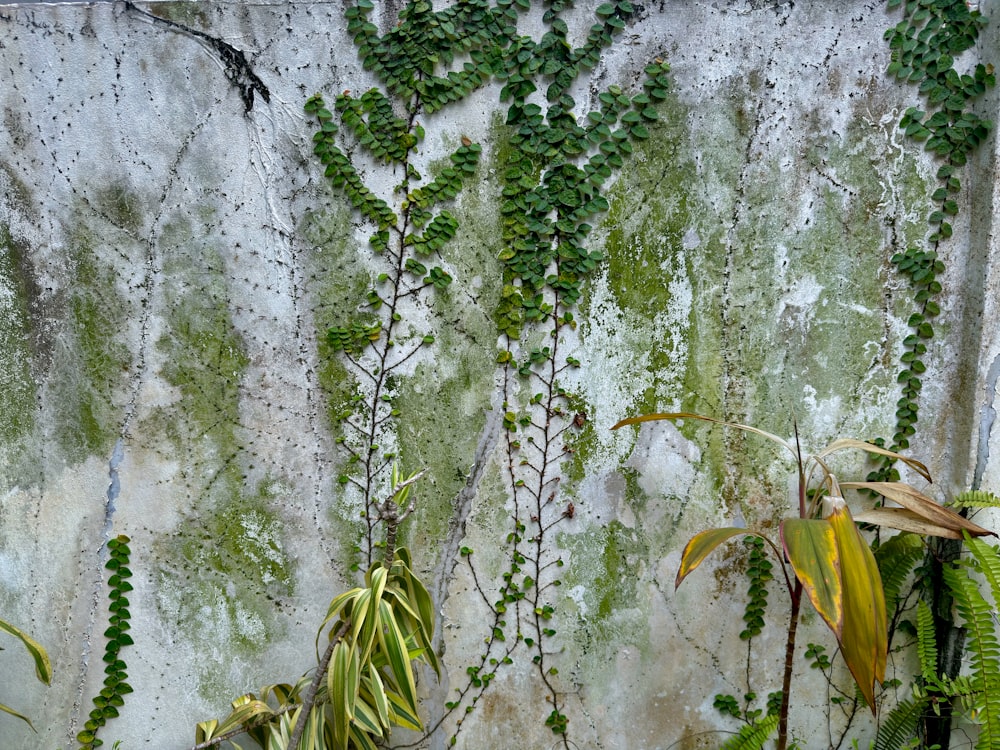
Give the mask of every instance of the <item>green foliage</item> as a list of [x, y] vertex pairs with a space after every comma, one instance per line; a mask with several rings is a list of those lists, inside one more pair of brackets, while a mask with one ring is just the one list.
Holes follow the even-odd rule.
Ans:
[[956, 609], [963, 621], [967, 637], [967, 650], [971, 663], [971, 683], [981, 698], [976, 719], [981, 726], [976, 745], [977, 750], [1000, 747], [1000, 648], [993, 619], [996, 611], [996, 603], [1000, 601], [1000, 551], [980, 540], [968, 538], [966, 544], [973, 556], [964, 565], [986, 579], [989, 602], [974, 578], [958, 568], [946, 568], [944, 573], [946, 581], [954, 597]]
[[[910, 282], [916, 309], [908, 320], [912, 333], [904, 339], [903, 367], [898, 376], [903, 392], [897, 405], [895, 433], [892, 440], [891, 450], [905, 450], [916, 430], [921, 379], [926, 367], [921, 357], [934, 333], [932, 322], [941, 310], [936, 297], [942, 289], [937, 277], [944, 271], [944, 264], [938, 259], [937, 246], [953, 234], [952, 222], [959, 211], [958, 197], [961, 187], [959, 171], [966, 163], [971, 152], [982, 144], [993, 124], [970, 111], [970, 105], [996, 83], [992, 64], [977, 64], [972, 74], [960, 74], [955, 68], [956, 58], [974, 46], [985, 21], [979, 12], [956, 0], [888, 0], [888, 8], [902, 7], [904, 19], [884, 34], [892, 54], [887, 74], [917, 86], [924, 99], [924, 110], [913, 106], [907, 109], [898, 124], [907, 137], [920, 142], [942, 162], [937, 172], [939, 186], [932, 195], [934, 206], [927, 218], [930, 229], [927, 239], [928, 248], [911, 247], [893, 255], [891, 261]], [[892, 478], [889, 466], [883, 466], [882, 478]]]
[[394, 546], [399, 523], [415, 508], [409, 497], [411, 486], [424, 472], [404, 478], [394, 464], [391, 495], [376, 507], [386, 527], [383, 559], [369, 567], [364, 584], [334, 598], [317, 634], [317, 644], [326, 629], [329, 643], [312, 676], [306, 675], [294, 685], [280, 684], [265, 686], [258, 697], [249, 693], [232, 702], [233, 712], [224, 719], [197, 723], [195, 750], [216, 746], [244, 733], [265, 750], [323, 750], [372, 749], [388, 739], [394, 726], [421, 731], [413, 661], [423, 661], [439, 674], [439, 666], [433, 649], [434, 607], [427, 589], [413, 572], [409, 550]]
[[134, 691], [127, 681], [126, 665], [121, 655], [122, 648], [134, 644], [128, 632], [130, 628], [130, 604], [127, 595], [133, 588], [128, 579], [133, 575], [128, 566], [130, 557], [129, 538], [122, 534], [108, 541], [109, 559], [105, 566], [111, 573], [108, 581], [109, 591], [109, 625], [104, 634], [106, 639], [104, 660], [106, 676], [102, 690], [93, 699], [93, 707], [83, 729], [76, 738], [81, 750], [92, 750], [104, 744], [98, 736], [99, 731], [109, 719], [117, 717], [120, 709], [124, 704], [124, 696]]
[[883, 542], [875, 551], [875, 557], [879, 570], [888, 608], [893, 611], [901, 604], [906, 595], [904, 587], [911, 572], [924, 554], [924, 542], [918, 535], [909, 533], [900, 533]]
[[749, 562], [746, 574], [749, 580], [748, 599], [743, 617], [746, 627], [740, 634], [741, 640], [748, 640], [760, 634], [763, 630], [765, 613], [767, 604], [767, 585], [773, 578], [772, 572], [773, 566], [768, 558], [764, 540], [755, 536], [747, 536], [743, 541], [749, 548]]
[[[36, 678], [47, 685], [51, 683], [52, 675], [51, 664], [47, 652], [41, 645], [25, 632], [4, 620], [0, 619], [0, 630], [15, 637], [20, 641], [34, 661]], [[4, 704], [0, 704], [0, 711], [19, 718], [34, 728], [29, 718]]]
[[975, 747], [979, 750], [996, 747], [1000, 737], [1000, 647], [995, 630], [995, 603], [1000, 595], [1000, 550], [978, 539], [967, 537], [966, 542], [970, 556], [959, 563], [944, 567], [944, 579], [964, 628], [966, 656], [969, 672], [952, 677], [938, 673], [938, 647], [935, 621], [930, 608], [924, 601], [918, 601], [916, 609], [917, 652], [920, 673], [913, 686], [911, 697], [901, 701], [880, 724], [874, 750], [895, 750], [906, 747], [921, 746], [923, 726], [928, 716], [939, 714], [945, 704], [962, 712], [969, 721], [980, 725]]
[[[465, 137], [449, 156], [449, 164], [429, 179], [421, 175], [412, 160], [427, 135], [417, 119], [464, 97], [491, 77], [506, 39], [486, 3], [464, 2], [434, 13], [426, 2], [410, 2], [401, 10], [398, 25], [382, 37], [368, 18], [375, 5], [365, 0], [346, 9], [347, 24], [366, 68], [376, 74], [384, 88], [372, 88], [358, 95], [343, 90], [329, 107], [321, 93], [310, 97], [304, 107], [317, 125], [312, 148], [332, 189], [342, 194], [372, 229], [369, 242], [377, 268], [357, 312], [326, 331], [330, 353], [344, 357], [348, 371], [372, 387], [351, 400], [334, 415], [344, 431], [337, 441], [346, 454], [346, 464], [338, 478], [339, 484], [355, 486], [362, 494], [363, 537], [358, 546], [366, 566], [374, 560], [377, 534], [373, 505], [394, 455], [379, 445], [393, 442], [392, 425], [399, 413], [392, 400], [400, 368], [422, 348], [432, 345], [436, 338], [432, 331], [414, 335], [404, 317], [404, 301], [433, 291], [444, 296], [455, 279], [447, 267], [436, 262], [443, 247], [457, 235], [458, 221], [442, 204], [455, 199], [477, 171], [482, 148]], [[366, 184], [355, 162], [364, 153], [394, 176], [403, 176], [391, 195], [381, 195]], [[456, 55], [468, 55], [472, 61], [459, 72], [443, 70], [454, 62]]]
[[914, 699], [902, 700], [891, 710], [886, 718], [880, 723], [874, 745], [874, 750], [898, 750], [905, 747], [913, 747], [910, 743], [918, 739], [917, 733], [920, 720], [927, 709], [928, 699]]
[[[861, 450], [873, 456], [900, 460], [929, 481], [930, 476], [923, 464], [870, 443], [840, 438], [814, 454], [803, 457], [797, 433], [794, 443], [757, 428], [690, 413], [653, 413], [621, 420], [612, 429], [659, 420], [696, 420], [717, 424], [763, 437], [782, 448], [797, 464], [799, 506], [795, 515], [782, 521], [778, 543], [753, 530], [752, 535], [771, 548], [781, 566], [791, 602], [778, 729], [778, 750], [786, 748], [789, 694], [800, 605], [804, 594], [839, 642], [842, 655], [866, 703], [875, 712], [875, 688], [884, 681], [888, 649], [888, 621], [881, 572], [842, 495], [842, 488], [874, 492], [905, 507], [902, 511], [881, 508], [856, 516], [861, 521], [929, 535], [954, 537], [962, 533], [991, 534], [953, 511], [942, 508], [913, 487], [899, 482], [839, 482], [829, 469], [828, 457], [844, 449]], [[747, 533], [748, 529], [730, 527], [708, 529], [693, 536], [683, 551], [675, 585], [679, 586], [719, 545]], [[806, 655], [814, 667], [825, 669], [831, 666], [822, 649], [811, 643]], [[760, 566], [751, 564], [752, 580], [762, 574]], [[751, 599], [761, 599], [761, 590], [752, 587]], [[885, 553], [886, 560], [906, 555]], [[759, 605], [751, 611], [755, 626]], [[723, 703], [722, 709], [732, 709], [731, 704]]]
[[319, 634], [328, 626], [330, 644], [329, 669], [304, 717], [303, 710], [311, 677], [305, 675], [296, 685], [280, 684], [265, 686], [258, 696], [247, 693], [232, 703], [233, 711], [226, 719], [198, 723], [195, 740], [198, 747], [211, 747], [245, 732], [261, 749], [282, 750], [289, 747], [295, 722], [304, 722], [306, 744], [298, 748], [372, 748], [388, 738], [394, 725], [421, 731], [412, 661], [423, 661], [438, 672], [438, 664], [431, 646], [434, 623], [433, 605], [425, 587], [412, 572], [410, 554], [401, 547], [389, 567], [376, 562], [366, 574], [365, 585], [337, 596], [331, 603]]
[[762, 750], [765, 744], [772, 736], [778, 727], [779, 719], [777, 714], [767, 716], [755, 724], [750, 724], [742, 727], [737, 735], [728, 740], [721, 746], [723, 750]]
[[989, 492], [981, 490], [968, 490], [955, 497], [950, 504], [952, 507], [965, 508], [995, 508], [1000, 507], [1000, 498]]

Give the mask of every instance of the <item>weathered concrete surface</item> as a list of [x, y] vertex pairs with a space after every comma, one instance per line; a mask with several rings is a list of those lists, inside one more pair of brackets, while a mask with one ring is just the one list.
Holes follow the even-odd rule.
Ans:
[[[313, 664], [313, 636], [331, 597], [352, 582], [353, 502], [335, 482], [342, 465], [328, 411], [344, 391], [320, 339], [368, 285], [367, 231], [323, 182], [301, 106], [308, 94], [369, 87], [344, 29], [341, 3], [161, 3], [143, 7], [244, 50], [271, 97], [247, 110], [216, 52], [200, 38], [167, 29], [117, 4], [0, 7], [0, 248], [0, 399], [0, 615], [34, 633], [52, 654], [56, 680], [48, 689], [34, 683], [22, 654], [5, 650], [0, 700], [32, 715], [38, 735], [11, 718], [0, 723], [4, 748], [69, 747], [103, 678], [104, 541], [115, 533], [133, 539], [132, 645], [124, 653], [135, 692], [101, 737], [156, 749], [191, 746], [195, 721], [224, 714], [232, 697], [270, 682], [291, 680]], [[674, 89], [650, 141], [625, 165], [599, 233], [607, 259], [579, 306], [577, 391], [589, 420], [561, 490], [577, 511], [560, 528], [557, 542], [567, 563], [557, 595], [553, 657], [575, 748], [717, 747], [723, 722], [711, 705], [715, 693], [744, 694], [746, 651], [740, 640], [744, 562], [735, 549], [674, 592], [672, 583], [683, 542], [707, 523], [774, 523], [789, 469], [753, 440], [700, 428], [649, 427], [637, 435], [609, 432], [616, 419], [645, 410], [680, 408], [739, 419], [787, 435], [795, 417], [808, 449], [844, 434], [865, 438], [892, 434], [900, 341], [908, 334], [909, 292], [887, 259], [924, 236], [935, 164], [895, 127], [917, 92], [887, 79], [883, 30], [898, 22], [878, 2], [734, 2], [648, 4], [597, 69], [583, 113], [607, 84], [635, 87], [642, 67], [657, 56], [670, 60]], [[409, 542], [442, 610], [443, 685], [428, 689], [427, 718], [436, 723], [481, 653], [510, 530], [492, 313], [499, 293], [497, 183], [490, 170], [504, 138], [495, 87], [426, 122], [428, 163], [467, 133], [485, 145], [477, 186], [457, 206], [461, 232], [446, 257], [459, 289], [445, 312], [428, 304], [422, 314], [444, 343], [409, 369], [395, 441], [410, 466], [431, 465], [431, 480]], [[941, 247], [947, 270], [913, 451], [931, 466], [943, 498], [971, 485], [1000, 490], [995, 399], [1000, 358], [994, 142], [967, 169], [954, 239]], [[523, 648], [499, 675], [458, 732], [458, 747], [551, 747], [547, 693]], [[806, 672], [796, 680], [795, 729], [807, 747], [826, 746], [813, 717], [826, 700], [825, 683]], [[754, 645], [755, 690], [777, 690], [783, 637], [779, 626]], [[441, 748], [456, 731], [454, 712], [426, 744]], [[459, 543], [475, 549], [478, 568], [451, 564]], [[808, 617], [806, 641], [830, 642]], [[862, 715], [851, 735], [866, 741], [871, 731]], [[980, 46], [997, 50], [995, 23]], [[993, 94], [981, 106], [996, 120]], [[772, 616], [786, 605], [775, 590]]]

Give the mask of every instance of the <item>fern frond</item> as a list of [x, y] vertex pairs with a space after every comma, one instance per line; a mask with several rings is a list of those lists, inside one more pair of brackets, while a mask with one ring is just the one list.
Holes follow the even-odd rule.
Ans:
[[995, 508], [1000, 507], [1000, 498], [989, 492], [978, 490], [970, 490], [957, 495], [948, 505], [953, 507], [988, 508]]
[[981, 710], [976, 719], [982, 724], [975, 750], [994, 750], [1000, 747], [1000, 648], [994, 628], [992, 607], [986, 602], [977, 584], [969, 575], [968, 566], [958, 567], [946, 567], [943, 572], [945, 581], [953, 595], [956, 609], [964, 622], [967, 635], [967, 649], [972, 669], [973, 686], [982, 692]]
[[907, 743], [916, 737], [920, 720], [926, 709], [928, 702], [926, 697], [903, 701], [895, 706], [878, 728], [874, 746], [874, 750], [899, 750], [907, 745]]
[[979, 539], [966, 537], [966, 545], [972, 554], [976, 564], [976, 568], [984, 576], [990, 587], [992, 596], [994, 602], [1000, 602], [1000, 550]]
[[924, 551], [924, 543], [920, 536], [912, 533], [901, 533], [882, 543], [874, 554], [882, 581], [887, 606], [890, 610], [894, 609], [907, 578], [917, 563], [922, 559]]
[[920, 665], [921, 675], [926, 683], [933, 684], [937, 682], [938, 660], [938, 651], [936, 642], [935, 629], [933, 614], [929, 606], [921, 599], [917, 604], [917, 649]]
[[739, 733], [723, 744], [721, 750], [762, 750], [764, 745], [777, 728], [780, 718], [776, 715], [770, 715], [755, 724], [742, 727]]

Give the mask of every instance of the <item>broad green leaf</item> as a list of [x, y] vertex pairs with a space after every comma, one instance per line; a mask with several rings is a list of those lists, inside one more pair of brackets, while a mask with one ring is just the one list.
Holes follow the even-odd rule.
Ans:
[[413, 715], [417, 715], [417, 705], [415, 681], [404, 637], [400, 630], [390, 607], [384, 601], [381, 602], [383, 627], [378, 630], [379, 645], [387, 658], [389, 667], [393, 675], [400, 694]]
[[845, 502], [839, 496], [828, 499], [833, 508], [827, 518], [833, 529], [840, 555], [844, 597], [844, 622], [840, 645], [846, 662], [870, 708], [875, 711], [874, 686], [884, 680], [888, 647], [887, 616], [881, 579], [875, 559], [867, 543], [858, 529]]
[[676, 413], [657, 413], [624, 419], [615, 424], [611, 429], [615, 430], [625, 425], [638, 424], [649, 421], [655, 421], [689, 419], [704, 421], [730, 427], [759, 435], [780, 445], [790, 452], [793, 458], [797, 458], [798, 453], [791, 444], [774, 434], [749, 426], [691, 413], [678, 412]]
[[675, 589], [679, 587], [682, 581], [701, 564], [708, 555], [719, 545], [735, 536], [760, 535], [745, 528], [725, 527], [726, 528], [710, 529], [700, 532], [690, 539], [683, 551], [680, 566], [675, 581]]
[[785, 519], [781, 526], [782, 542], [787, 556], [798, 579], [816, 610], [839, 639], [844, 625], [844, 596], [840, 553], [832, 526], [825, 519]]
[[992, 532], [972, 522], [955, 512], [942, 506], [910, 485], [900, 482], [845, 482], [840, 485], [844, 488], [870, 490], [902, 506], [926, 521], [928, 530], [909, 528], [903, 530], [943, 536], [932, 529], [946, 529], [954, 533], [943, 535], [949, 538], [961, 539], [963, 530], [974, 536], [997, 535]]
[[351, 664], [357, 657], [357, 650], [342, 640], [335, 645], [327, 677], [328, 691], [332, 707], [332, 724], [334, 743], [337, 750], [346, 750], [348, 743], [348, 729], [353, 716], [353, 709], [357, 693], [356, 688], [351, 682]]
[[0, 629], [12, 635], [20, 640], [26, 648], [34, 661], [37, 678], [45, 684], [51, 684], [52, 672], [50, 660], [45, 649], [25, 632], [1, 619], [0, 620]]

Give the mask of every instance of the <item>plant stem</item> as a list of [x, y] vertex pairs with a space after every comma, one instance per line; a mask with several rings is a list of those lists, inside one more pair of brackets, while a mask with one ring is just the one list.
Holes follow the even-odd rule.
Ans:
[[330, 639], [328, 646], [318, 665], [313, 679], [303, 696], [300, 713], [295, 723], [293, 733], [287, 746], [291, 749], [298, 748], [309, 715], [315, 704], [317, 692], [327, 673], [334, 648], [346, 634], [350, 626], [350, 621], [345, 621]]
[[788, 719], [790, 704], [790, 687], [793, 668], [796, 635], [803, 588], [801, 582], [796, 578], [792, 595], [790, 619], [786, 643], [785, 663], [782, 690], [782, 698], [779, 716], [777, 750], [785, 750], [787, 746], [788, 726]]

